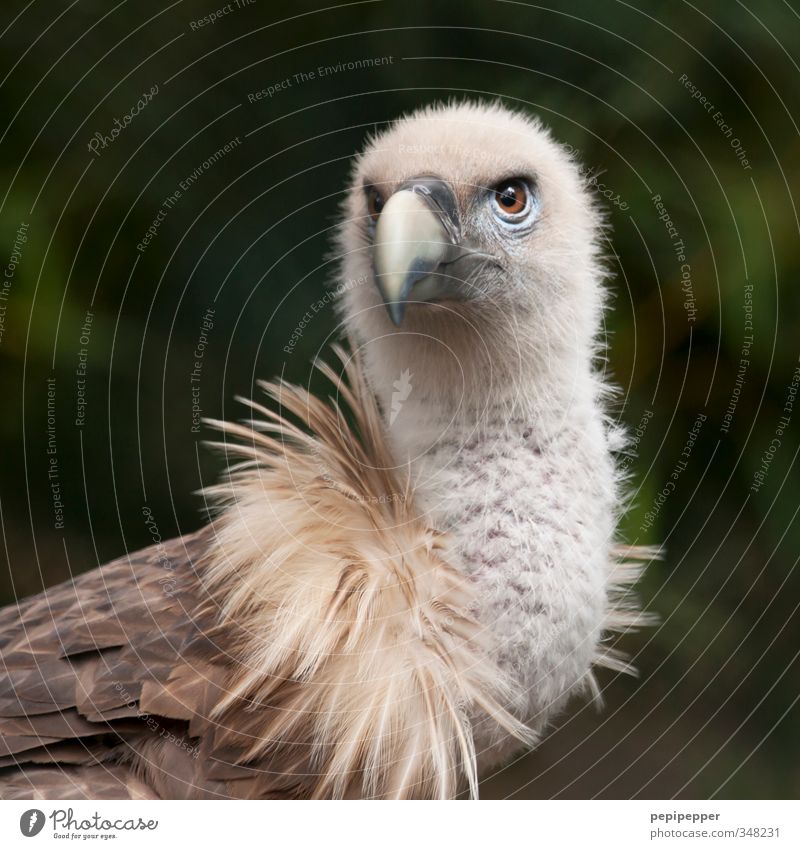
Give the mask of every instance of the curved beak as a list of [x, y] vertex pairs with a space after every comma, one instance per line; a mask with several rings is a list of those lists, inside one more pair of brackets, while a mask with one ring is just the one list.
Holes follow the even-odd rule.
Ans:
[[[441, 180], [421, 178], [402, 185], [387, 201], [377, 221], [373, 249], [373, 262], [376, 282], [391, 319], [397, 327], [402, 322], [412, 290], [419, 281], [435, 272], [441, 265], [451, 262], [460, 255], [460, 229], [456, 198], [450, 186]], [[447, 276], [443, 275], [428, 288], [427, 299], [446, 296]]]

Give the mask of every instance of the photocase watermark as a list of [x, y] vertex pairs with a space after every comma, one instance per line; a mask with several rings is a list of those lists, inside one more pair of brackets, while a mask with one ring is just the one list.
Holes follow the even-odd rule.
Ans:
[[321, 65], [316, 68], [298, 72], [275, 82], [260, 90], [248, 93], [247, 97], [248, 103], [255, 103], [261, 100], [270, 99], [279, 93], [318, 79], [334, 76], [340, 73], [373, 68], [394, 64], [394, 56], [379, 56], [347, 61], [341, 61], [334, 65]]
[[6, 328], [7, 304], [18, 265], [21, 259], [23, 246], [28, 241], [28, 234], [29, 224], [23, 221], [19, 226], [16, 232], [12, 250], [3, 272], [2, 278], [0, 278], [0, 342], [1, 344]]
[[46, 453], [48, 461], [47, 473], [54, 516], [54, 528], [58, 530], [64, 530], [64, 505], [62, 499], [56, 435], [56, 380], [54, 376], [46, 379], [47, 386], [46, 397], [47, 404], [46, 427], [46, 434], [47, 438]]
[[157, 235], [161, 226], [169, 213], [183, 196], [200, 178], [207, 171], [222, 158], [231, 152], [241, 144], [240, 136], [236, 136], [216, 151], [199, 165], [192, 173], [179, 182], [178, 186], [164, 201], [142, 239], [137, 245], [137, 250], [143, 254]]
[[669, 497], [675, 490], [680, 477], [687, 467], [696, 441], [703, 424], [707, 419], [707, 414], [699, 413], [687, 434], [687, 438], [682, 451], [664, 487], [657, 495], [650, 509], [645, 515], [644, 520], [639, 529], [641, 533], [652, 527], [663, 506]]
[[105, 150], [116, 141], [119, 136], [152, 101], [159, 92], [159, 86], [155, 83], [149, 90], [143, 93], [135, 105], [120, 118], [114, 117], [114, 126], [106, 133], [96, 132], [87, 145], [87, 149], [97, 157], [101, 157], [101, 151]]
[[163, 543], [161, 535], [151, 509], [145, 504], [141, 509], [145, 523], [157, 552], [157, 561], [166, 574], [160, 578], [158, 582], [166, 596], [170, 598], [174, 597], [177, 587], [177, 580], [175, 574], [175, 564], [169, 556]]
[[565, 151], [578, 160], [578, 168], [579, 172], [586, 180], [586, 185], [596, 191], [610, 203], [614, 206], [618, 207], [621, 211], [627, 211], [630, 207], [628, 203], [622, 198], [621, 194], [600, 180], [601, 174], [595, 170], [590, 169], [580, 161], [582, 154], [581, 150], [570, 144], [563, 144]]
[[750, 487], [750, 491], [756, 493], [760, 490], [764, 483], [775, 455], [782, 445], [782, 440], [786, 430], [790, 424], [800, 383], [800, 364], [795, 369], [787, 388], [782, 414], [777, 423], [770, 444], [762, 455], [759, 469], [754, 473], [753, 480]]
[[45, 824], [46, 818], [43, 811], [36, 809], [29, 809], [21, 815], [19, 824], [21, 833], [25, 836], [30, 837], [35, 836], [41, 832]]
[[209, 341], [210, 333], [214, 326], [215, 309], [209, 307], [202, 316], [198, 339], [193, 353], [194, 359], [194, 364], [189, 376], [191, 399], [191, 420], [190, 433], [200, 433], [202, 415], [203, 411], [200, 400], [200, 383], [205, 354]]
[[724, 116], [693, 82], [685, 73], [679, 77], [679, 81], [691, 94], [693, 100], [697, 100], [710, 116], [724, 137], [729, 140], [730, 146], [733, 150], [743, 170], [752, 170], [746, 150], [742, 145], [740, 139], [734, 135], [733, 127], [726, 122]]
[[405, 369], [400, 374], [399, 378], [393, 382], [393, 391], [391, 399], [391, 406], [389, 420], [390, 427], [393, 426], [404, 405], [405, 401], [409, 398], [413, 388], [411, 381], [412, 376], [409, 370]]
[[91, 340], [92, 326], [94, 315], [91, 311], [87, 311], [81, 328], [79, 340], [78, 363], [75, 371], [76, 381], [76, 408], [75, 425], [82, 428], [85, 424], [87, 388], [88, 348]]
[[348, 486], [341, 484], [321, 456], [319, 450], [315, 444], [312, 450], [316, 466], [319, 471], [319, 478], [326, 486], [339, 492], [349, 500], [364, 504], [391, 504], [397, 502], [404, 502], [408, 499], [404, 492], [392, 491], [375, 494], [366, 494], [356, 493]]
[[727, 408], [723, 416], [720, 432], [728, 434], [746, 378], [750, 363], [750, 350], [754, 340], [753, 325], [753, 284], [745, 282], [744, 289], [743, 307], [744, 317], [744, 332], [735, 382]]
[[687, 262], [686, 250], [684, 242], [662, 199], [660, 194], [654, 194], [651, 199], [656, 209], [659, 220], [663, 222], [669, 236], [676, 259], [679, 264], [679, 270], [681, 277], [681, 287], [684, 297], [683, 306], [687, 316], [687, 322], [691, 324], [695, 322], [697, 314], [693, 289], [691, 265]]
[[159, 820], [136, 818], [118, 818], [113, 820], [105, 818], [97, 811], [87, 817], [79, 818], [72, 807], [63, 809], [57, 807], [47, 817], [41, 809], [27, 809], [20, 817], [19, 825], [21, 833], [28, 838], [38, 835], [44, 828], [48, 819], [51, 821], [51, 829], [55, 838], [84, 840], [94, 838], [108, 839], [117, 837], [113, 832], [146, 831], [153, 831], [158, 828]]
[[233, 0], [205, 16], [193, 20], [189, 22], [189, 30], [195, 31], [214, 24], [223, 18], [234, 12], [256, 4], [256, 0]]
[[587, 184], [594, 189], [603, 197], [613, 205], [618, 207], [622, 211], [626, 211], [630, 208], [628, 203], [622, 199], [621, 195], [612, 188], [608, 186], [604, 183], [599, 181], [597, 174], [589, 176]]

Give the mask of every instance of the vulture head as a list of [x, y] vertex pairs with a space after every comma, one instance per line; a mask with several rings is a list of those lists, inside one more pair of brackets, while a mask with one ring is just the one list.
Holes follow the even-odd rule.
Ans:
[[460, 401], [482, 403], [489, 384], [495, 393], [531, 397], [531, 382], [546, 391], [551, 378], [563, 384], [565, 372], [590, 355], [603, 306], [598, 241], [601, 220], [574, 160], [537, 120], [497, 105], [461, 104], [426, 108], [409, 115], [373, 137], [356, 161], [337, 242], [341, 258], [342, 315], [356, 341], [362, 346], [376, 392], [392, 382], [398, 363], [416, 370], [416, 391], [429, 395], [449, 392]]

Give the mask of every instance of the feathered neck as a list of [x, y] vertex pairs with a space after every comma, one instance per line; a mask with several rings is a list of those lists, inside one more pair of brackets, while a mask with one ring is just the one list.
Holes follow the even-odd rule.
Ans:
[[397, 465], [412, 464], [444, 439], [454, 442], [456, 450], [469, 440], [532, 430], [545, 439], [555, 436], [567, 422], [595, 407], [604, 388], [593, 372], [589, 349], [531, 351], [509, 339], [465, 338], [451, 333], [445, 339], [417, 333], [397, 333], [378, 337], [355, 346], [363, 358], [366, 379], [379, 404], [386, 425], [389, 443]]

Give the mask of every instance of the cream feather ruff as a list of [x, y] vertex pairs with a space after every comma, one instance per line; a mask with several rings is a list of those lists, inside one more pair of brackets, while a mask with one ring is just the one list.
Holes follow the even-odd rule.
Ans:
[[[244, 702], [262, 717], [246, 759], [277, 755], [276, 762], [316, 774], [315, 797], [451, 798], [464, 788], [476, 797], [478, 778], [473, 733], [479, 723], [482, 735], [516, 741], [518, 748], [535, 745], [537, 735], [510, 712], [515, 685], [496, 664], [490, 629], [480, 627], [467, 612], [476, 608], [476, 586], [448, 562], [448, 539], [418, 518], [406, 468], [397, 468], [387, 446], [381, 414], [357, 361], [336, 348], [345, 370], [341, 377], [325, 364], [318, 366], [335, 387], [338, 399], [326, 403], [288, 382], [261, 382], [261, 388], [286, 411], [284, 415], [247, 400], [257, 418], [242, 424], [210, 422], [226, 436], [217, 446], [237, 461], [226, 481], [203, 491], [220, 512], [214, 523], [217, 541], [209, 554], [205, 579], [210, 598], [221, 599], [220, 628], [234, 625], [243, 638], [227, 695], [213, 713], [221, 721]], [[637, 562], [653, 553], [626, 548], [610, 580], [608, 628], [619, 631], [644, 622], [627, 599], [627, 587], [639, 576]], [[600, 648], [596, 662], [619, 669], [628, 669], [618, 653]]]
[[227, 699], [216, 708], [219, 718], [243, 698], [255, 709], [269, 704], [270, 723], [253, 742], [250, 757], [264, 756], [272, 748], [294, 746], [310, 755], [310, 767], [320, 777], [315, 796], [419, 797], [450, 798], [464, 787], [477, 796], [477, 777], [472, 725], [476, 717], [493, 723], [524, 746], [533, 745], [535, 735], [505, 709], [513, 687], [493, 662], [490, 635], [467, 614], [474, 601], [472, 584], [447, 563], [447, 540], [416, 517], [412, 493], [388, 451], [379, 411], [356, 362], [336, 349], [346, 366], [347, 384], [328, 367], [321, 365], [356, 421], [352, 429], [339, 402], [325, 404], [302, 389], [283, 382], [261, 384], [267, 394], [309, 427], [310, 433], [257, 403], [246, 402], [261, 419], [244, 424], [212, 423], [235, 441], [222, 444], [226, 453], [240, 459], [226, 482], [204, 491], [215, 504], [225, 508], [216, 521], [217, 543], [210, 555], [206, 581], [211, 595], [224, 598], [220, 624], [234, 623], [248, 635]]

